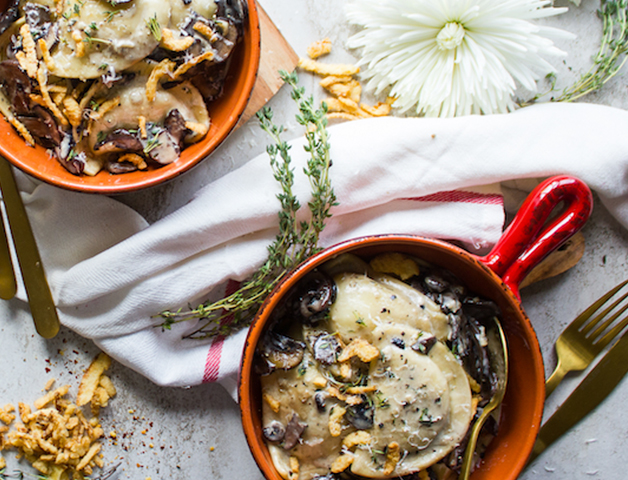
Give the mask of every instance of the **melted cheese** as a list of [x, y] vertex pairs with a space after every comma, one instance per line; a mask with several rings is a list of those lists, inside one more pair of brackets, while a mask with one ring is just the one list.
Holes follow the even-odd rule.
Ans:
[[[383, 458], [374, 461], [372, 451], [383, 451], [392, 442], [397, 442], [404, 455], [391, 476], [405, 475], [426, 468], [443, 458], [462, 440], [472, 419], [471, 392], [466, 373], [455, 357], [443, 343], [437, 342], [426, 355], [415, 352], [409, 346], [420, 335], [414, 329], [402, 326], [393, 326], [374, 332], [382, 355], [380, 360], [371, 365], [370, 373], [371, 383], [378, 385], [380, 396], [387, 404], [387, 408], [376, 408], [372, 433], [373, 440], [369, 448], [357, 448], [351, 472], [370, 478], [386, 478], [381, 469]], [[404, 338], [409, 345], [402, 349], [392, 342], [392, 338]]]
[[421, 309], [423, 318], [426, 318], [429, 322], [429, 329], [423, 330], [430, 332], [439, 340], [444, 341], [449, 337], [450, 329], [447, 317], [442, 311], [439, 305], [421, 292], [402, 281], [388, 275], [374, 275], [374, 280], [395, 291], [397, 294]]
[[415, 295], [400, 287], [398, 281], [384, 275], [379, 275], [376, 279], [360, 274], [347, 273], [336, 276], [335, 280], [337, 287], [337, 299], [331, 309], [331, 321], [330, 330], [338, 332], [346, 343], [358, 337], [364, 338], [370, 341], [375, 328], [393, 324], [404, 324], [432, 334], [441, 340], [448, 330], [447, 319], [440, 311], [439, 307], [434, 305], [432, 301], [416, 290]]
[[[351, 446], [352, 463], [348, 468], [352, 473], [369, 478], [394, 478], [419, 471], [441, 460], [461, 442], [467, 432], [473, 416], [471, 388], [465, 371], [457, 359], [442, 341], [437, 341], [426, 355], [410, 348], [425, 331], [443, 340], [448, 334], [447, 319], [436, 304], [419, 292], [387, 275], [377, 275], [373, 278], [362, 274], [344, 273], [336, 276], [337, 296], [327, 320], [314, 326], [302, 326], [303, 339], [324, 331], [336, 333], [347, 344], [357, 338], [365, 339], [379, 350], [380, 356], [364, 366], [368, 371], [367, 387], [377, 387], [370, 400], [375, 404], [373, 426], [367, 430], [370, 439], [369, 443]], [[269, 449], [274, 463], [282, 477], [289, 478], [291, 456], [298, 457], [300, 464], [299, 478], [305, 480], [328, 474], [333, 461], [347, 451], [342, 449], [342, 439], [356, 430], [345, 418], [342, 424], [342, 433], [336, 437], [330, 434], [328, 423], [332, 408], [346, 406], [342, 401], [328, 396], [325, 411], [321, 412], [315, 403], [315, 394], [322, 389], [315, 381], [322, 376], [333, 377], [338, 365], [322, 366], [315, 361], [311, 350], [313, 342], [309, 342], [301, 367], [285, 371], [276, 371], [262, 378], [262, 391], [280, 403], [279, 411], [275, 412], [267, 403], [263, 405], [264, 425], [276, 420], [285, 426], [296, 412], [307, 425], [300, 444], [287, 451], [279, 444], [269, 443]], [[394, 442], [399, 445], [400, 459], [391, 473], [385, 475], [386, 447]]]
[[[110, 3], [100, 0], [88, 0], [81, 5], [77, 0], [66, 0], [64, 14], [58, 19], [60, 40], [57, 47], [51, 53], [55, 68], [50, 72], [58, 76], [84, 80], [101, 76], [109, 67], [119, 72], [133, 65], [151, 53], [159, 42], [149, 28], [148, 24], [153, 18], [161, 28], [168, 26], [170, 21], [170, 3], [162, 0], [138, 0], [113, 7]], [[76, 32], [81, 33], [78, 38]], [[77, 43], [82, 42], [82, 46]]]
[[280, 445], [270, 444], [269, 449], [275, 465], [281, 475], [287, 479], [290, 468], [288, 459], [292, 456], [314, 460], [310, 462], [301, 462], [300, 478], [310, 478], [317, 474], [323, 475], [327, 473], [331, 464], [340, 451], [343, 436], [332, 437], [329, 429], [328, 420], [332, 409], [340, 407], [340, 401], [329, 397], [326, 402], [325, 412], [320, 412], [317, 407], [314, 396], [318, 388], [315, 384], [320, 375], [314, 367], [314, 361], [310, 352], [306, 351], [302, 364], [306, 369], [293, 368], [287, 371], [280, 370], [269, 376], [262, 377], [262, 392], [269, 395], [280, 403], [279, 412], [274, 412], [265, 401], [263, 405], [264, 426], [275, 420], [286, 426], [295, 412], [307, 426], [303, 434], [301, 443], [291, 450], [286, 450]]

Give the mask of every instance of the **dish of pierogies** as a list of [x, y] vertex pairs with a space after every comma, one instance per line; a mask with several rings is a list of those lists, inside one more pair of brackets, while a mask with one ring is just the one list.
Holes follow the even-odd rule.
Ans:
[[11, 4], [0, 16], [0, 112], [28, 144], [42, 146], [72, 174], [94, 175], [103, 169], [115, 174], [157, 168], [177, 161], [183, 149], [201, 140], [209, 131], [211, 119], [206, 106], [221, 95], [234, 47], [242, 37], [246, 8], [245, 2], [222, 0], [20, 0]]
[[[256, 369], [261, 379], [263, 434], [277, 471], [287, 480], [299, 471], [299, 479], [374, 478], [397, 478], [422, 472], [429, 478], [445, 479], [456, 472], [464, 454], [467, 433], [476, 416], [491, 397], [497, 381], [491, 350], [495, 345], [488, 341], [485, 323], [500, 313], [495, 303], [474, 295], [449, 272], [406, 255], [389, 253], [377, 256], [368, 263], [348, 253], [316, 269], [299, 282], [278, 309], [256, 351]], [[479, 455], [496, 433], [499, 415], [494, 415], [479, 444]]]

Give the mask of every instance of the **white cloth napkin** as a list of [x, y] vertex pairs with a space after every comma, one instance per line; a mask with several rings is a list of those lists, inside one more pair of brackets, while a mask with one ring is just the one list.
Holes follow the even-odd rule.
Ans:
[[[277, 232], [278, 190], [265, 153], [202, 189], [190, 203], [150, 226], [133, 210], [110, 198], [69, 192], [19, 176], [24, 199], [63, 324], [90, 339], [111, 356], [161, 385], [183, 386], [218, 380], [234, 395], [245, 330], [226, 338], [202, 341], [180, 339], [195, 326], [182, 323], [163, 333], [154, 315], [163, 310], [195, 305], [210, 295], [217, 296], [252, 273], [266, 258], [266, 248]], [[331, 176], [339, 203], [321, 239], [324, 247], [355, 236], [380, 233], [409, 233], [464, 242], [471, 250], [485, 249], [497, 241], [504, 223], [503, 199], [494, 184], [508, 180], [570, 173], [585, 180], [622, 224], [628, 227], [628, 112], [610, 107], [584, 104], [541, 104], [503, 115], [472, 116], [449, 119], [380, 118], [343, 123], [330, 128], [333, 164]], [[291, 148], [297, 180], [295, 190], [303, 205], [309, 200], [309, 185], [301, 170], [307, 157], [298, 138]], [[21, 285], [17, 296], [25, 298]]]

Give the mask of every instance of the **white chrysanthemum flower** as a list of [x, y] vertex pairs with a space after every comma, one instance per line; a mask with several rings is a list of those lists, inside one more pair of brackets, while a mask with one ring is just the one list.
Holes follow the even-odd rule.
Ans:
[[568, 9], [551, 7], [551, 0], [356, 0], [346, 6], [349, 22], [364, 28], [348, 40], [348, 47], [362, 49], [362, 57], [359, 63], [366, 88], [378, 95], [390, 88], [389, 94], [396, 99], [394, 106], [402, 113], [415, 108], [418, 114], [429, 116], [456, 116], [474, 113], [504, 113], [515, 109], [513, 96], [518, 84], [533, 94], [537, 91], [537, 80], [556, 69], [542, 57], [549, 56], [565, 56], [564, 52], [556, 47], [552, 39], [573, 37], [569, 32], [529, 22], [531, 20], [556, 15]]

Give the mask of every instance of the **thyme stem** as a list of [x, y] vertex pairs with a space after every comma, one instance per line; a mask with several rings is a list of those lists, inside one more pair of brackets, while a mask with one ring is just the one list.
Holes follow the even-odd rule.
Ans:
[[263, 108], [257, 115], [261, 127], [274, 142], [266, 148], [274, 178], [281, 186], [281, 192], [277, 196], [281, 207], [278, 214], [279, 232], [274, 241], [268, 248], [267, 260], [237, 291], [215, 302], [207, 302], [187, 311], [163, 311], [159, 315], [164, 321], [158, 326], [169, 330], [173, 324], [191, 320], [199, 320], [199, 327], [185, 337], [197, 339], [229, 334], [248, 325], [265, 298], [286, 273], [319, 250], [318, 243], [319, 236], [331, 214], [329, 209], [337, 204], [329, 173], [331, 163], [329, 137], [327, 132], [326, 105], [315, 107], [313, 97], [305, 97], [305, 88], [299, 87], [296, 73], [281, 71], [281, 79], [292, 87], [292, 99], [298, 104], [299, 112], [296, 116], [297, 122], [305, 127], [307, 144], [303, 148], [310, 154], [304, 172], [309, 179], [312, 197], [308, 204], [310, 215], [308, 220], [299, 221], [297, 217], [301, 205], [293, 191], [294, 173], [291, 163], [290, 145], [280, 138], [285, 128], [274, 124], [271, 108]]
[[[593, 63], [589, 70], [571, 85], [563, 90], [561, 94], [550, 100], [557, 102], [572, 102], [599, 89], [615, 76], [621, 69], [626, 62], [628, 50], [628, 0], [600, 0], [600, 7], [597, 11], [597, 15], [602, 21], [602, 35], [599, 48], [593, 59]], [[555, 91], [556, 78], [554, 74], [550, 74], [547, 78], [551, 81], [549, 91], [537, 95], [526, 102], [520, 103], [521, 107], [526, 106]]]
[[571, 86], [565, 89], [555, 101], [572, 101], [580, 98], [600, 88], [616, 75], [626, 61], [628, 49], [628, 25], [627, 20], [628, 0], [601, 0], [601, 6], [597, 13], [603, 23], [603, 32], [599, 50], [594, 58], [593, 64], [589, 71], [580, 77], [580, 79]]

